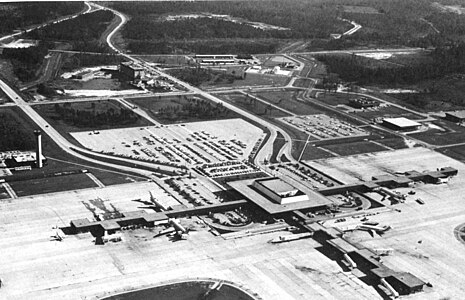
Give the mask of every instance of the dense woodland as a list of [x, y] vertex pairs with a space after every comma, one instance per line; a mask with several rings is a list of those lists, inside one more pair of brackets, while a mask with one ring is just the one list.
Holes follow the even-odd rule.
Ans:
[[[117, 2], [113, 3], [113, 7], [134, 17], [129, 21], [124, 30], [124, 35], [132, 39], [132, 35], [139, 31], [149, 31], [153, 33], [158, 31], [158, 28], [153, 28], [145, 26], [141, 27], [141, 24], [151, 24], [160, 22], [160, 16], [182, 14], [187, 13], [191, 14], [205, 12], [216, 14], [224, 14], [250, 21], [259, 22], [292, 29], [290, 35], [286, 34], [289, 37], [297, 38], [306, 37], [319, 37], [323, 36], [327, 37], [331, 33], [336, 32], [347, 27], [346, 23], [338, 19], [339, 13], [332, 7], [324, 5], [324, 1], [282, 0], [273, 0], [269, 1], [206, 1], [184, 2], [140, 2], [136, 5], [126, 2]], [[173, 28], [165, 33], [167, 36], [171, 36], [171, 31], [175, 31], [176, 26], [172, 26]], [[174, 25], [179, 22], [167, 22]], [[247, 26], [253, 32], [253, 27]], [[219, 32], [224, 31], [219, 27]], [[200, 18], [195, 20], [202, 22]], [[220, 24], [223, 26], [230, 26], [225, 24]]]
[[81, 15], [76, 18], [42, 28], [36, 29], [26, 34], [26, 36], [30, 38], [48, 41], [70, 41], [74, 50], [91, 51], [101, 52], [107, 50], [106, 45], [101, 44], [99, 40], [100, 37], [114, 17], [113, 13], [109, 11], [97, 11], [92, 13]]
[[451, 46], [439, 47], [430, 53], [430, 59], [423, 62], [419, 62], [415, 64], [396, 67], [380, 67], [382, 66], [375, 67], [367, 66], [363, 61], [365, 60], [354, 55], [320, 55], [316, 58], [327, 65], [330, 72], [339, 74], [342, 80], [353, 82], [363, 85], [370, 84], [409, 84], [418, 82], [423, 80], [439, 78], [452, 73], [461, 73], [465, 72], [465, 43], [457, 43]]
[[2, 57], [10, 60], [13, 66], [14, 72], [18, 79], [22, 81], [28, 81], [34, 79], [36, 73], [40, 66], [45, 56], [48, 52], [49, 45], [41, 41], [38, 46], [35, 46], [27, 48], [5, 48], [1, 56]]
[[16, 29], [23, 29], [30, 25], [43, 23], [49, 20], [55, 19], [61, 16], [70, 15], [78, 12], [85, 8], [83, 2], [76, 2], [62, 1], [60, 2], [28, 2], [6, 3], [2, 3], [0, 6], [0, 33], [2, 34], [11, 32]]
[[[135, 53], [173, 53], [177, 52], [212, 53], [273, 53], [285, 40], [301, 38], [316, 38], [329, 37], [330, 33], [341, 32], [351, 27], [348, 23], [339, 19], [339, 12], [333, 7], [329, 7], [309, 1], [273, 0], [271, 1], [224, 1], [212, 2], [208, 1], [190, 2], [140, 2], [136, 5], [122, 2], [116, 2], [111, 5], [117, 9], [131, 16], [130, 20], [123, 29], [123, 37], [128, 41], [128, 49]], [[163, 18], [169, 15], [187, 14], [207, 13], [228, 15], [246, 21], [260, 22], [268, 24], [287, 28], [291, 30], [264, 30], [255, 28], [249, 25], [211, 18], [179, 19], [175, 21], [167, 21]]]

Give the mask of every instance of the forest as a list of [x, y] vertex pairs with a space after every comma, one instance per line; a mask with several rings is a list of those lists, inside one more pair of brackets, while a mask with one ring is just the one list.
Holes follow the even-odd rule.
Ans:
[[78, 2], [63, 1], [57, 2], [44, 2], [21, 2], [3, 3], [0, 8], [0, 33], [2, 34], [11, 32], [16, 29], [23, 29], [31, 25], [44, 23], [44, 22], [64, 16], [74, 14], [84, 9], [84, 2]]
[[[126, 2], [113, 2], [113, 7], [134, 17], [128, 23], [125, 29], [125, 33], [128, 37], [132, 37], [130, 34], [138, 30], [152, 30], [157, 31], [157, 28], [140, 28], [140, 25], [154, 22], [159, 23], [161, 19], [158, 17], [168, 14], [172, 15], [179, 14], [208, 13], [229, 15], [235, 17], [244, 19], [249, 21], [260, 22], [292, 29], [291, 33], [288, 37], [296, 38], [309, 37], [326, 37], [331, 33], [341, 31], [347, 27], [346, 23], [338, 19], [339, 13], [332, 7], [324, 5], [324, 1], [282, 0], [272, 0], [268, 1], [212, 1], [178, 2], [140, 2], [136, 5]], [[171, 30], [166, 32], [167, 37], [171, 35]], [[247, 26], [253, 31], [251, 26]]]
[[327, 65], [329, 72], [339, 74], [342, 80], [352, 82], [356, 82], [361, 85], [374, 84], [409, 84], [416, 83], [422, 80], [440, 78], [448, 74], [465, 72], [465, 42], [458, 42], [450, 46], [439, 47], [432, 51], [430, 55], [429, 60], [410, 65], [395, 67], [371, 67], [366, 65], [363, 58], [359, 58], [355, 55], [318, 55], [316, 58]]
[[[114, 17], [113, 13], [110, 11], [97, 11], [92, 13], [81, 15], [79, 17], [31, 31], [25, 35], [29, 38], [48, 41], [71, 41], [75, 50], [83, 50], [81, 46], [90, 45], [97, 46], [100, 44], [98, 41], [100, 37]], [[106, 48], [98, 49], [99, 50], [103, 50]]]
[[34, 79], [37, 71], [40, 67], [45, 56], [48, 52], [49, 45], [45, 42], [41, 42], [36, 46], [25, 48], [5, 48], [1, 56], [2, 57], [10, 60], [13, 66], [14, 72], [18, 79], [22, 81], [28, 81]]
[[[290, 39], [307, 38], [328, 38], [330, 33], [346, 31], [351, 25], [339, 19], [339, 12], [333, 7], [328, 7], [322, 4], [316, 4], [311, 1], [295, 0], [273, 0], [269, 1], [213, 1], [179, 2], [140, 2], [136, 5], [123, 2], [113, 2], [112, 7], [132, 17], [122, 30], [123, 36], [128, 43], [128, 49], [135, 53], [271, 53], [276, 51], [278, 47]], [[228, 15], [244, 23], [235, 23], [221, 19], [209, 18], [186, 18], [169, 21], [165, 19], [168, 15], [206, 13]], [[290, 30], [263, 29], [255, 28], [245, 23], [247, 21], [260, 22], [271, 25], [289, 28]]]

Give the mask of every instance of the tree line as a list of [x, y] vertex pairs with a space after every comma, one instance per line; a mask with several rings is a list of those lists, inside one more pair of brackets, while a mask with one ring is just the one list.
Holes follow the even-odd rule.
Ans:
[[2, 57], [10, 60], [13, 66], [13, 70], [18, 79], [22, 81], [28, 81], [34, 79], [37, 71], [40, 67], [43, 60], [45, 56], [48, 53], [49, 43], [39, 42], [38, 46], [34, 46], [26, 48], [7, 48], [3, 49]]
[[23, 125], [15, 118], [8, 112], [2, 111], [0, 114], [0, 151], [23, 150], [29, 150], [34, 149], [35, 139], [32, 131], [29, 133], [24, 132]]
[[227, 116], [230, 111], [224, 107], [222, 103], [218, 103], [214, 104], [209, 101], [203, 99], [189, 98], [185, 98], [185, 100], [171, 100], [174, 104], [163, 107], [159, 109], [158, 113], [165, 119], [171, 121], [176, 121], [184, 117], [195, 117], [203, 119], [207, 119], [216, 117]]
[[292, 29], [288, 38], [303, 38], [328, 37], [330, 33], [337, 32], [346, 28], [347, 24], [339, 19], [340, 14], [333, 5], [329, 6], [322, 1], [290, 0], [272, 0], [270, 1], [205, 1], [183, 2], [174, 1], [148, 2], [139, 3], [136, 5], [126, 2], [113, 2], [111, 6], [134, 17], [127, 24], [128, 32], [134, 26], [140, 27], [141, 23], [136, 20], [143, 18], [145, 23], [150, 22], [158, 22], [162, 16], [169, 14], [184, 14], [203, 13], [224, 14], [243, 19], [248, 21], [259, 22]]
[[345, 55], [320, 55], [315, 58], [327, 65], [329, 72], [336, 73], [345, 81], [354, 81], [361, 85], [372, 84], [409, 84], [416, 83], [423, 80], [440, 78], [448, 74], [465, 72], [465, 42], [458, 42], [450, 46], [438, 47], [429, 54], [430, 59], [426, 61], [420, 61], [414, 64], [396, 67], [387, 66], [370, 67], [363, 63], [364, 59], [353, 55], [349, 56]]
[[72, 41], [80, 43], [85, 43], [94, 40], [98, 40], [107, 27], [109, 21], [110, 23], [114, 16], [111, 11], [104, 10], [86, 14], [80, 16], [72, 19], [30, 31], [26, 35], [27, 37], [35, 39], [53, 41], [57, 40]]
[[9, 33], [16, 29], [20, 29], [22, 30], [31, 25], [40, 24], [50, 20], [56, 19], [62, 16], [74, 14], [80, 11], [84, 8], [84, 2], [73, 2], [63, 1], [61, 2], [22, 2], [2, 4], [0, 11], [0, 34]]
[[276, 39], [213, 39], [191, 40], [181, 40], [161, 39], [159, 40], [129, 40], [128, 45], [128, 49], [135, 53], [156, 53], [160, 54], [183, 53], [187, 53], [208, 54], [213, 53], [217, 54], [248, 53], [252, 54], [259, 53], [274, 53], [282, 43]]
[[97, 111], [95, 103], [91, 103], [91, 109], [81, 109], [73, 108], [70, 103], [61, 104], [54, 104], [54, 111], [57, 116], [67, 124], [71, 124], [78, 127], [95, 127], [109, 125], [117, 125], [132, 124], [138, 121], [138, 117], [128, 109], [122, 108], [116, 110], [113, 108], [103, 111]]

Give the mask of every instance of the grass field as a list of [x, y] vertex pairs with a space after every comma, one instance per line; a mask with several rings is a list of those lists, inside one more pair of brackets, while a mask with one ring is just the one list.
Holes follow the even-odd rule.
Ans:
[[[13, 173], [21, 178], [21, 174], [23, 174], [29, 178], [32, 177], [42, 178], [46, 174], [62, 172], [67, 172], [86, 169], [95, 174], [95, 176], [105, 184], [110, 184], [125, 183], [140, 180], [140, 178], [122, 173], [116, 173], [110, 168], [103, 167], [77, 158], [61, 150], [50, 138], [47, 134], [43, 133], [42, 138], [43, 154], [48, 158], [47, 163], [43, 168], [39, 169], [34, 168], [29, 171], [22, 171], [22, 173]], [[33, 137], [33, 130], [37, 128], [34, 122], [19, 109], [16, 107], [2, 109], [5, 111], [9, 111], [14, 112], [18, 122], [18, 129], [22, 134], [27, 135], [31, 134]], [[85, 187], [92, 187], [96, 185], [93, 182], [86, 179], [83, 182]], [[61, 185], [61, 188], [68, 190], [74, 186]], [[77, 182], [82, 178], [76, 177]], [[40, 184], [36, 186], [40, 190]], [[80, 186], [78, 182], [76, 186]]]
[[[148, 121], [136, 114], [126, 108], [123, 108], [121, 104], [114, 100], [100, 101], [79, 102], [53, 105], [49, 104], [32, 106], [33, 108], [55, 128], [65, 136], [70, 132], [97, 130], [131, 127], [135, 127], [153, 125]], [[60, 110], [75, 110], [77, 113], [67, 113], [59, 114], [57, 111], [57, 105], [58, 105]]]
[[231, 83], [227, 82], [223, 82], [216, 84], [200, 86], [203, 87], [241, 87], [248, 86], [252, 87], [259, 86], [284, 86], [290, 81], [290, 77], [262, 74], [246, 73], [245, 79], [238, 79]]
[[19, 197], [40, 194], [57, 192], [71, 190], [95, 187], [97, 186], [87, 175], [83, 174], [76, 174], [72, 175], [53, 177], [36, 179], [20, 181], [14, 181], [9, 183], [10, 185]]
[[334, 155], [317, 147], [311, 146], [313, 145], [308, 144], [302, 156], [301, 160], [311, 160], [327, 158], [334, 157]]
[[[336, 93], [332, 93], [320, 92], [322, 93], [318, 93], [318, 97], [315, 98], [319, 100], [326, 104], [333, 106], [342, 105], [346, 105], [349, 103], [349, 99], [353, 98], [354, 96], [347, 94]], [[316, 94], [312, 96], [314, 97]]]
[[[197, 281], [195, 282], [184, 282], [172, 284], [130, 292], [121, 295], [108, 297], [101, 300], [141, 300], [164, 299], [189, 300], [194, 299], [200, 299], [208, 292], [212, 285], [212, 282]], [[215, 293], [215, 299], [220, 300], [251, 300], [255, 299], [251, 297], [237, 288], [228, 284], [223, 284], [220, 291]]]
[[22, 120], [19, 108], [15, 107], [6, 108], [0, 109], [0, 151], [21, 150], [30, 150], [34, 149], [35, 145], [35, 139], [33, 131], [38, 128], [31, 125], [33, 124], [27, 123], [23, 124], [23, 120]]
[[157, 96], [159, 97], [133, 98], [127, 101], [131, 102], [147, 111], [147, 112], [151, 117], [164, 124], [183, 123], [190, 122], [216, 120], [236, 118], [240, 117], [238, 114], [224, 107], [223, 106], [197, 96], [171, 96], [163, 97]]
[[300, 92], [294, 91], [284, 91], [280, 92], [275, 91], [271, 92], [264, 92], [254, 93], [254, 95], [262, 99], [267, 102], [274, 104], [286, 110], [298, 115], [305, 115], [318, 114], [325, 113], [325, 111], [319, 109], [309, 104], [302, 101], [297, 100], [297, 97]]
[[379, 143], [385, 145], [388, 147], [395, 149], [403, 149], [408, 147], [406, 144], [404, 139], [400, 138], [387, 138], [383, 139], [380, 139], [376, 141]]
[[121, 184], [143, 181], [148, 180], [144, 178], [127, 175], [120, 173], [120, 174], [96, 169], [92, 169], [91, 172], [94, 175], [106, 186]]
[[463, 162], [465, 162], [465, 146], [461, 145], [457, 146], [455, 146], [442, 148], [435, 150], [445, 155], [460, 161]]
[[433, 129], [423, 132], [415, 133], [408, 135], [412, 137], [434, 145], [448, 145], [465, 142], [465, 127], [459, 126], [454, 123], [443, 120], [437, 120], [431, 123], [444, 129], [446, 131], [441, 131], [438, 129]]
[[193, 62], [190, 60], [184, 55], [137, 55], [133, 57], [152, 63], [160, 64], [175, 65], [188, 65]]
[[274, 118], [289, 116], [290, 115], [280, 110], [274, 109], [269, 109], [267, 105], [260, 101], [254, 100], [253, 98], [249, 98], [243, 94], [236, 93], [232, 94], [222, 95], [221, 98], [243, 109], [259, 116], [262, 116]]
[[308, 88], [312, 87], [314, 83], [313, 80], [304, 78], [298, 78], [293, 84], [294, 87]]
[[376, 144], [372, 143], [368, 141], [360, 141], [362, 142], [357, 142], [341, 144], [336, 144], [323, 146], [323, 148], [327, 149], [342, 156], [361, 154], [375, 152], [384, 151], [388, 150], [388, 149]]
[[0, 185], [0, 200], [5, 199], [11, 198], [10, 197], [9, 195], [4, 187]]
[[273, 144], [273, 152], [270, 158], [270, 162], [273, 163], [279, 162], [277, 160], [277, 156], [279, 153], [280, 149], [284, 146], [286, 141], [285, 140], [282, 134], [278, 132], [277, 136]]

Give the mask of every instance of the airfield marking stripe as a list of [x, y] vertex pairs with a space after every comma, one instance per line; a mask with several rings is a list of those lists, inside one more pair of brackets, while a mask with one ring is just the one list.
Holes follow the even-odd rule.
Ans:
[[18, 198], [17, 194], [15, 192], [9, 184], [5, 182], [5, 183], [2, 184], [2, 185], [10, 196], [10, 197], [14, 199]]
[[94, 174], [87, 172], [86, 174], [95, 184], [101, 188], [104, 188], [105, 186]]

